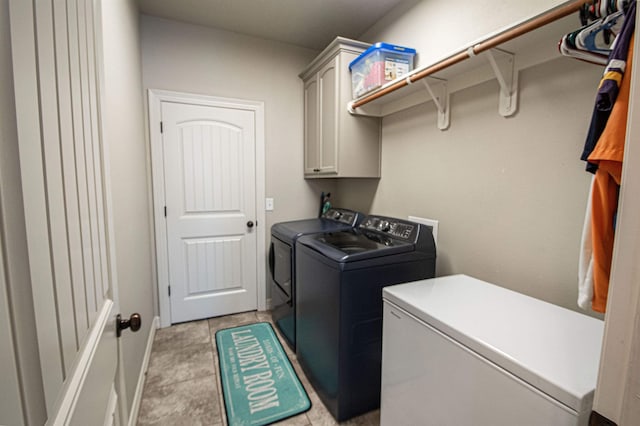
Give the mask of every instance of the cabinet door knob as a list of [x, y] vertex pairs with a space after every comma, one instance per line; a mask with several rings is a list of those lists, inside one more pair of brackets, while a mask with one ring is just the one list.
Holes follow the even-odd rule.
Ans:
[[248, 228], [252, 228], [254, 226], [254, 222], [252, 221], [248, 221], [246, 225], [247, 225]]
[[315, 172], [320, 172], [320, 169], [316, 168], [312, 170]]

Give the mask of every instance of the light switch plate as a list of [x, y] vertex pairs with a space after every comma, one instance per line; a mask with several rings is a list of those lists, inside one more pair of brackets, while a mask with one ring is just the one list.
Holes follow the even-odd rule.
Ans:
[[272, 198], [266, 198], [265, 203], [265, 207], [266, 211], [273, 211], [274, 209], [274, 199]]

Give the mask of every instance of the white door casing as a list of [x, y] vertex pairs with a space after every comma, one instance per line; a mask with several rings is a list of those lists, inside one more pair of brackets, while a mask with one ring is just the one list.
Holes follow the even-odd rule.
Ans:
[[[264, 198], [264, 131], [263, 104], [258, 102], [154, 90], [149, 90], [149, 103], [152, 162], [159, 297], [161, 328], [173, 323], [249, 310], [266, 308], [265, 285], [265, 253], [264, 212], [259, 201]], [[253, 222], [253, 227], [246, 226], [249, 221]]]

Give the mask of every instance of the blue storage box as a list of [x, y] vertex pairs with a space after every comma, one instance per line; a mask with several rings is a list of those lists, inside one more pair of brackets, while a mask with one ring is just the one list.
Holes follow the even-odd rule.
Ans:
[[380, 42], [373, 45], [364, 52], [357, 58], [350, 63], [349, 68], [351, 72], [353, 97], [357, 98], [391, 81], [408, 73], [413, 70], [414, 60], [416, 50], [411, 48]]

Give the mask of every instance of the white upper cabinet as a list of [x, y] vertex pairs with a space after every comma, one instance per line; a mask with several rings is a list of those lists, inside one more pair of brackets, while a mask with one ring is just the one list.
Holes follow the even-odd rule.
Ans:
[[338, 37], [299, 75], [304, 82], [304, 175], [308, 178], [349, 177], [380, 177], [380, 119], [373, 117], [355, 117], [350, 114], [345, 106], [352, 99], [349, 63], [359, 56], [369, 45], [364, 43]]

